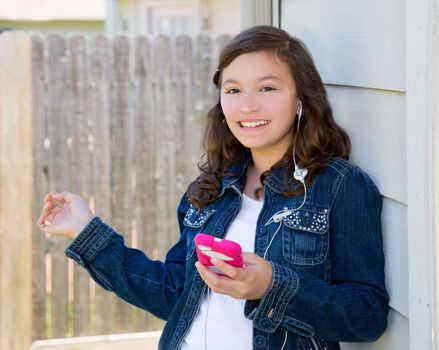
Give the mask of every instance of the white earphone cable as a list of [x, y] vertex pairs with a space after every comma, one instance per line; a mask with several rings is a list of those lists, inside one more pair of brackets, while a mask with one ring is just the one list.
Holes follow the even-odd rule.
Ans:
[[207, 329], [208, 315], [209, 311], [210, 297], [210, 289], [211, 288], [207, 287], [207, 305], [205, 321], [204, 335], [205, 345], [205, 350], [207, 350]]
[[283, 350], [285, 346], [287, 341], [288, 335], [287, 331], [285, 331], [285, 336], [283, 344], [281, 348], [281, 350]]
[[269, 219], [265, 225], [266, 226], [267, 226], [273, 222], [279, 222], [278, 228], [277, 228], [270, 241], [264, 253], [264, 254], [263, 258], [266, 259], [267, 254], [270, 247], [273, 241], [281, 227], [283, 223], [283, 219], [294, 212], [302, 208], [304, 205], [306, 201], [307, 195], [307, 189], [306, 185], [302, 182], [302, 183], [304, 187], [304, 198], [300, 206], [296, 208], [292, 209], [284, 209], [276, 213]]

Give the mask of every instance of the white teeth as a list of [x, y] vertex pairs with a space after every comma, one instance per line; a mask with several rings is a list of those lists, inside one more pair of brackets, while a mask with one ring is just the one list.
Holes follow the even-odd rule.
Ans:
[[241, 121], [240, 123], [242, 127], [251, 128], [259, 126], [268, 124], [270, 122], [267, 120], [260, 120], [262, 121], [247, 122]]

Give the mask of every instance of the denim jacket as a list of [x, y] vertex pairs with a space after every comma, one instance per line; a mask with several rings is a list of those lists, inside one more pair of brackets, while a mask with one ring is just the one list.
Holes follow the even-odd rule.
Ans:
[[[255, 240], [255, 254], [263, 256], [275, 231], [279, 229], [265, 257], [272, 265], [272, 282], [261, 300], [246, 300], [244, 315], [253, 322], [253, 349], [281, 350], [285, 337], [287, 341], [284, 349], [299, 350], [340, 350], [338, 342], [364, 342], [375, 340], [386, 330], [389, 298], [385, 287], [383, 249], [381, 229], [381, 196], [372, 181], [364, 171], [340, 158], [333, 158], [323, 173], [315, 176], [307, 191], [306, 203], [300, 209], [283, 218], [282, 222], [266, 224], [273, 215], [281, 210], [297, 208], [303, 201], [304, 195], [289, 199], [282, 195], [286, 187], [282, 168], [274, 171], [264, 180], [264, 203], [258, 218]], [[223, 237], [240, 209], [246, 169], [245, 165], [235, 165], [234, 172], [240, 175], [224, 177], [219, 198], [202, 210], [192, 207], [185, 194], [178, 207], [178, 220], [181, 233], [179, 241], [168, 251], [164, 262], [150, 260], [143, 252], [125, 246], [122, 237], [96, 216], [66, 249], [66, 254], [84, 267], [98, 284], [127, 301], [167, 321], [160, 340], [159, 349], [173, 350], [179, 348], [194, 319], [206, 288], [194, 265], [197, 259], [193, 239], [198, 232], [210, 233], [217, 237]]]

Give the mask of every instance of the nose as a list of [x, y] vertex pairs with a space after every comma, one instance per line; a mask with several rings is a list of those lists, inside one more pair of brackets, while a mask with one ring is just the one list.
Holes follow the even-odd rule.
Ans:
[[245, 114], [250, 114], [255, 112], [259, 110], [259, 105], [254, 97], [249, 94], [250, 95], [245, 96], [244, 95], [239, 108], [240, 113]]

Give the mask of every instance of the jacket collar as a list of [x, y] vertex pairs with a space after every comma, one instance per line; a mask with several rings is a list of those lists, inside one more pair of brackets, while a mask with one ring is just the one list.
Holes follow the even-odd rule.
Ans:
[[[239, 162], [232, 165], [227, 172], [228, 175], [224, 176], [221, 181], [221, 190], [219, 196], [220, 197], [224, 194], [227, 189], [234, 187], [238, 189], [242, 193], [246, 181], [245, 176], [247, 170], [250, 164], [247, 160], [242, 162]], [[287, 174], [287, 183], [284, 178], [285, 171], [285, 167], [279, 167], [271, 171], [270, 175], [265, 178], [264, 182], [264, 186], [269, 188], [276, 193], [280, 194], [287, 190], [287, 187], [291, 189], [295, 189], [300, 185], [293, 177], [293, 172]]]
[[[288, 188], [294, 190], [299, 187], [299, 182], [294, 179], [292, 171], [288, 171], [285, 175], [285, 167], [279, 167], [271, 171], [270, 175], [265, 178], [264, 182], [264, 186], [269, 188], [276, 193], [281, 193], [285, 192]], [[286, 181], [284, 180], [286, 175]]]
[[219, 196], [220, 198], [228, 188], [232, 188], [233, 186], [237, 187], [240, 192], [242, 193], [245, 182], [245, 177], [246, 171], [249, 165], [249, 161], [241, 161], [243, 162], [238, 162], [229, 167], [227, 171], [227, 175], [221, 179], [221, 190]]

